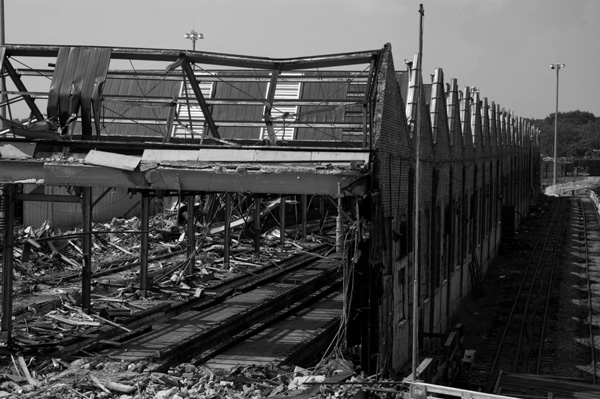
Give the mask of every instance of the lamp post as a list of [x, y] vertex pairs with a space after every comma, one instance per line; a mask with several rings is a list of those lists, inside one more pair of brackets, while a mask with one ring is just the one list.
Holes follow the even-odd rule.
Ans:
[[193, 46], [193, 51], [197, 50], [196, 49], [196, 41], [204, 38], [202, 33], [196, 32], [196, 31], [192, 29], [190, 33], [187, 33], [183, 36], [187, 39], [188, 39], [192, 40]]
[[[4, 0], [0, 0], [0, 45], [3, 46], [5, 45], [5, 19], [4, 4]], [[4, 118], [6, 115], [6, 107], [2, 106], [0, 108], [0, 116]], [[3, 91], [5, 90], [4, 78], [2, 77], [0, 80], [0, 90]], [[7, 99], [5, 92], [0, 95], [0, 102], [5, 103]]]
[[559, 88], [559, 73], [560, 69], [566, 66], [565, 64], [561, 64], [557, 63], [558, 64], [551, 64], [550, 68], [556, 70], [556, 102], [555, 117], [554, 126], [555, 130], [554, 135], [554, 152], [553, 175], [553, 186], [556, 186], [557, 182], [556, 175], [557, 177], [557, 145], [558, 127], [557, 122], [558, 124], [558, 110]]

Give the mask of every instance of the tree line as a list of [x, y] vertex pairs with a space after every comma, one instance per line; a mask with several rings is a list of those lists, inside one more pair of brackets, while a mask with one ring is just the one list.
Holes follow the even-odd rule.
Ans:
[[[558, 112], [557, 157], [562, 157], [584, 159], [600, 159], [600, 118], [595, 117], [593, 113], [577, 110], [576, 111], [562, 112]], [[540, 129], [540, 150], [542, 157], [553, 157], [554, 152], [555, 118], [555, 114], [553, 112], [544, 119], [529, 119], [533, 124]]]

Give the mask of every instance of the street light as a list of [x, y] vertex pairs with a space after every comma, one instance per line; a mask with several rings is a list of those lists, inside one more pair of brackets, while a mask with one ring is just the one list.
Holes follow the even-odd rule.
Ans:
[[559, 87], [559, 73], [560, 69], [566, 66], [565, 64], [560, 64], [551, 64], [550, 68], [556, 70], [556, 101], [555, 120], [554, 125], [555, 129], [554, 136], [554, 153], [553, 176], [553, 186], [556, 186], [557, 180], [556, 182], [557, 170], [557, 145], [558, 127], [557, 122], [558, 124], [558, 109]]
[[190, 33], [187, 33], [183, 36], [187, 39], [188, 39], [192, 40], [193, 46], [193, 51], [197, 50], [196, 49], [196, 41], [204, 38], [202, 33], [196, 32], [196, 31], [192, 29]]

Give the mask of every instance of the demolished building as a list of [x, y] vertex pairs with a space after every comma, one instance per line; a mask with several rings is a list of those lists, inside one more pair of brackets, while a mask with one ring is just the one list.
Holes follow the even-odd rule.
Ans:
[[[124, 48], [9, 45], [2, 47], [3, 73], [14, 87], [5, 89], [3, 130], [0, 134], [0, 179], [3, 202], [3, 293], [2, 332], [10, 339], [12, 248], [16, 203], [42, 202], [70, 204], [79, 216], [83, 231], [82, 308], [89, 310], [93, 219], [99, 217], [96, 209], [117, 190], [138, 199], [141, 224], [140, 290], [147, 290], [148, 224], [150, 199], [173, 196], [184, 199], [191, 210], [197, 195], [220, 194], [230, 206], [224, 217], [224, 232], [229, 231], [231, 194], [243, 193], [252, 199], [256, 220], [261, 211], [261, 197], [273, 195], [301, 203], [299, 222], [305, 225], [309, 204], [319, 203], [317, 210], [334, 209], [337, 216], [336, 237], [342, 264], [352, 278], [352, 297], [346, 298], [346, 346], [359, 348], [362, 368], [371, 374], [380, 369], [398, 375], [410, 360], [413, 324], [411, 312], [414, 281], [418, 281], [418, 338], [421, 347], [440, 348], [463, 298], [478, 291], [484, 274], [498, 251], [502, 236], [510, 236], [540, 191], [538, 130], [468, 87], [460, 91], [455, 78], [446, 83], [442, 70], [438, 68], [421, 96], [416, 93], [419, 86], [417, 69], [396, 71], [389, 43], [377, 50], [290, 59], [275, 59], [191, 51]], [[12, 120], [10, 109], [18, 103], [25, 103], [31, 115], [27, 120]], [[415, 176], [416, 141], [420, 139], [421, 175]], [[195, 249], [195, 231], [188, 229], [188, 246]], [[36, 90], [38, 78], [50, 83], [48, 90]], [[418, 251], [415, 255], [415, 221], [419, 223]], [[30, 59], [42, 60], [48, 67], [31, 67]], [[412, 268], [416, 257], [420, 266], [416, 277]], [[418, 208], [415, 203], [415, 188], [420, 187]], [[353, 236], [344, 234], [353, 225]]]

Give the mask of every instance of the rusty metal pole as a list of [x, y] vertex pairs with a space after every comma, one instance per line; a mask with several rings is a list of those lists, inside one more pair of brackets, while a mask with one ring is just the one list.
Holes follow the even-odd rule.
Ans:
[[254, 244], [255, 254], [260, 254], [260, 242], [261, 234], [260, 205], [261, 203], [260, 196], [257, 194], [254, 195], [255, 200], [254, 211]]
[[[0, 46], [5, 45], [5, 13], [4, 0], [0, 0]], [[4, 76], [0, 80], [0, 91], [5, 91], [6, 88]], [[4, 118], [6, 117], [6, 107], [0, 107], [0, 116]], [[0, 96], [0, 102], [5, 103], [7, 99], [7, 95], [3, 92]]]
[[556, 70], [556, 94], [554, 126], [554, 154], [553, 167], [553, 186], [556, 187], [557, 181], [557, 149], [558, 125], [559, 87], [559, 72], [561, 68], [565, 67], [565, 64], [560, 64], [551, 64], [550, 68]]
[[148, 283], [148, 266], [149, 232], [149, 197], [146, 193], [142, 193], [141, 206], [141, 237], [140, 260], [140, 289], [142, 297], [147, 297]]
[[92, 266], [92, 187], [83, 187], [81, 196], [82, 216], [83, 242], [83, 259], [82, 282], [82, 310], [87, 313], [90, 313], [91, 303], [91, 288]]
[[413, 270], [414, 268], [412, 322], [413, 320], [412, 337], [412, 380], [417, 381], [419, 377], [418, 371], [419, 361], [419, 295], [420, 253], [419, 239], [420, 233], [420, 164], [421, 118], [422, 75], [421, 77], [422, 63], [423, 31], [423, 23], [424, 11], [423, 4], [420, 4], [419, 12], [420, 16], [419, 43], [419, 50], [416, 69], [417, 95], [417, 102], [416, 133], [415, 137], [416, 143], [415, 170], [415, 198], [414, 231], [414, 246], [413, 253], [414, 261]]
[[285, 202], [286, 198], [282, 195], [280, 199], [280, 243], [283, 248], [285, 245], [285, 230], [286, 226], [285, 213]]
[[230, 228], [231, 228], [230, 224], [231, 214], [231, 193], [227, 192], [225, 198], [225, 205], [224, 228], [224, 233], [225, 237], [224, 241], [224, 269], [229, 269], [230, 265], [230, 255], [231, 233]]
[[13, 259], [14, 237], [14, 215], [15, 211], [14, 198], [15, 188], [14, 184], [6, 184], [3, 190], [3, 196], [0, 196], [0, 200], [4, 200], [4, 213], [5, 221], [3, 234], [4, 238], [2, 252], [3, 263], [2, 268], [3, 272], [2, 276], [3, 280], [2, 303], [2, 312], [1, 329], [3, 333], [6, 333], [6, 343], [10, 345], [12, 337], [12, 295], [13, 285], [12, 281], [13, 273]]
[[307, 240], [307, 196], [306, 194], [302, 194], [301, 199], [301, 204], [302, 224], [302, 236], [303, 240]]
[[194, 213], [195, 196], [190, 194], [187, 198], [187, 224], [188, 246], [187, 250], [188, 264], [186, 271], [188, 275], [193, 274], [195, 266], [195, 249], [196, 245], [195, 236], [195, 217]]
[[322, 196], [319, 197], [319, 202], [320, 218], [319, 231], [321, 231], [323, 229], [325, 221], [325, 198]]

